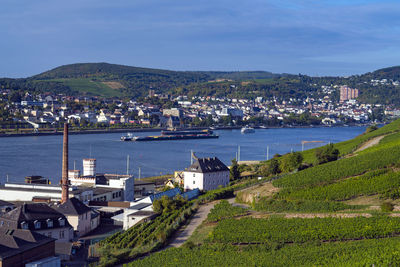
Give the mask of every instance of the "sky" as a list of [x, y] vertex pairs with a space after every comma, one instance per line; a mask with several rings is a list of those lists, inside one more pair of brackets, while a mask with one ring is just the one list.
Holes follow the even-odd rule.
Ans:
[[110, 0], [0, 0], [0, 77], [28, 77], [65, 64], [89, 62], [105, 62], [133, 66], [177, 70], [205, 70], [228, 71], [261, 70], [277, 73], [299, 73], [316, 76], [344, 76], [363, 73], [390, 66], [400, 65], [400, 0], [247, 0], [243, 1], [231, 0]]

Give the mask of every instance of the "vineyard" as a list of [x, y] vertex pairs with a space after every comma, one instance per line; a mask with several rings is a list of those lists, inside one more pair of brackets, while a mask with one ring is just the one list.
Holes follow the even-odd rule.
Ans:
[[338, 202], [325, 201], [303, 200], [296, 200], [276, 199], [272, 199], [264, 197], [253, 203], [253, 207], [256, 211], [275, 212], [279, 213], [286, 212], [333, 212], [345, 210], [354, 210], [359, 209], [364, 207], [357, 205], [348, 205], [344, 203]]
[[391, 147], [378, 150], [356, 156], [335, 161], [309, 168], [290, 175], [285, 176], [273, 182], [274, 186], [283, 187], [300, 187], [313, 186], [331, 183], [341, 179], [365, 173], [365, 172], [384, 168], [398, 162], [400, 158], [400, 147], [398, 146]]
[[[361, 135], [353, 139], [334, 145], [340, 150], [341, 159], [319, 165], [315, 164], [315, 149], [302, 152], [305, 161], [311, 163], [303, 170], [290, 173], [281, 173], [280, 177], [276, 176], [268, 186], [269, 194], [257, 194], [252, 191], [263, 187], [256, 186], [248, 192], [251, 198], [244, 200], [251, 204], [250, 210], [236, 207], [224, 200], [214, 206], [207, 218], [208, 231], [204, 231], [204, 241], [196, 244], [189, 242], [181, 248], [168, 249], [132, 263], [128, 266], [293, 266], [400, 266], [400, 217], [398, 212], [400, 193], [400, 119], [381, 128]], [[163, 230], [144, 225], [132, 232], [128, 242], [116, 235], [110, 244], [122, 248], [151, 243], [161, 237]], [[242, 188], [244, 184], [202, 195], [200, 201], [210, 201], [217, 198], [231, 198], [235, 192]], [[384, 136], [378, 144], [361, 151], [355, 151], [367, 141], [378, 136]], [[151, 232], [149, 241], [143, 236], [137, 239], [144, 243], [138, 243], [134, 237], [145, 232]], [[246, 185], [266, 182], [267, 178], [258, 182], [249, 181]], [[345, 204], [344, 200], [350, 200], [358, 205]], [[334, 213], [341, 211], [340, 215]]]
[[400, 238], [387, 238], [389, 239], [351, 241], [345, 242], [301, 244], [286, 245], [282, 247], [280, 244], [272, 245], [239, 246], [215, 244], [191, 248], [172, 248], [131, 263], [128, 266], [132, 267], [137, 266], [297, 266], [387, 266], [400, 266], [400, 255], [399, 251], [400, 243]]
[[355, 177], [330, 185], [300, 190], [289, 193], [282, 192], [280, 195], [281, 197], [285, 196], [289, 199], [324, 200], [347, 200], [358, 196], [375, 194], [388, 192], [395, 188], [400, 188], [400, 173], [396, 173], [386, 170], [378, 170], [380, 171], [375, 171], [359, 176]]
[[219, 221], [223, 219], [230, 218], [232, 218], [236, 216], [243, 215], [247, 213], [247, 210], [241, 207], [234, 206], [229, 203], [228, 201], [224, 200], [221, 201], [221, 202], [215, 205], [208, 215], [207, 220], [210, 222], [214, 222]]
[[135, 225], [124, 232], [119, 232], [105, 239], [99, 243], [99, 249], [102, 255], [100, 263], [100, 266], [112, 266], [122, 261], [139, 256], [146, 253], [156, 250], [164, 245], [169, 237], [186, 221], [186, 219], [190, 217], [193, 211], [192, 203], [189, 202], [178, 209], [170, 212], [164, 212], [155, 219], [151, 221]]
[[293, 243], [302, 243], [315, 240], [326, 241], [332, 241], [356, 239], [368, 239], [394, 236], [400, 232], [400, 218], [381, 216], [367, 218], [363, 217], [347, 218], [337, 218], [333, 217], [305, 219], [299, 218], [287, 219], [283, 218], [273, 217], [266, 219], [244, 218], [239, 220], [231, 219], [227, 219], [220, 222], [212, 234], [211, 239], [214, 242], [229, 243], [266, 243], [270, 242]]
[[[378, 136], [391, 134], [400, 131], [400, 120], [397, 120], [376, 130], [359, 136], [353, 139], [345, 141], [335, 144], [335, 146], [340, 152], [341, 156], [344, 156], [355, 151], [359, 147], [365, 142], [369, 140]], [[315, 159], [315, 149], [310, 149], [302, 152], [305, 162], [314, 163]]]

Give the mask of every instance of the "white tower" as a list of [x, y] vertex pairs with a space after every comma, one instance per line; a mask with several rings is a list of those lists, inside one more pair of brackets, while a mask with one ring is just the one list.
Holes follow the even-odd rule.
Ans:
[[95, 176], [96, 170], [96, 159], [83, 159], [83, 176]]

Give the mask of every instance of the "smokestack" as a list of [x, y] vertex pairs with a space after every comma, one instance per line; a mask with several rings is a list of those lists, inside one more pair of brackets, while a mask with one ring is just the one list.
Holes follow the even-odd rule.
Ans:
[[69, 190], [68, 169], [68, 123], [64, 123], [63, 144], [63, 148], [62, 169], [62, 181], [61, 179], [62, 192], [61, 203], [65, 203], [69, 198]]

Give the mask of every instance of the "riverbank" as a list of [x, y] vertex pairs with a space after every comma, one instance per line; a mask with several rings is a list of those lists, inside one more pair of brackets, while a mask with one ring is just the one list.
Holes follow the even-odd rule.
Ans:
[[[70, 135], [97, 134], [117, 133], [138, 132], [159, 132], [168, 129], [164, 128], [109, 128], [105, 129], [82, 129], [78, 130], [70, 129], [69, 132]], [[41, 136], [62, 135], [64, 131], [60, 130], [55, 130], [53, 131], [40, 132], [34, 133], [0, 133], [0, 137], [18, 137], [37, 136]], [[327, 125], [321, 125], [313, 126], [315, 125], [299, 126], [289, 126], [291, 125], [283, 126], [274, 126], [262, 127], [256, 126], [252, 128], [259, 129], [268, 129], [291, 128], [310, 128], [333, 127], [362, 126], [367, 126], [370, 124], [354, 124], [352, 125], [333, 125], [335, 126]], [[226, 130], [241, 129], [243, 126], [221, 126], [219, 127], [211, 127], [212, 129], [219, 130]], [[180, 128], [180, 130], [194, 130], [211, 129], [208, 127], [188, 127], [184, 128]]]

